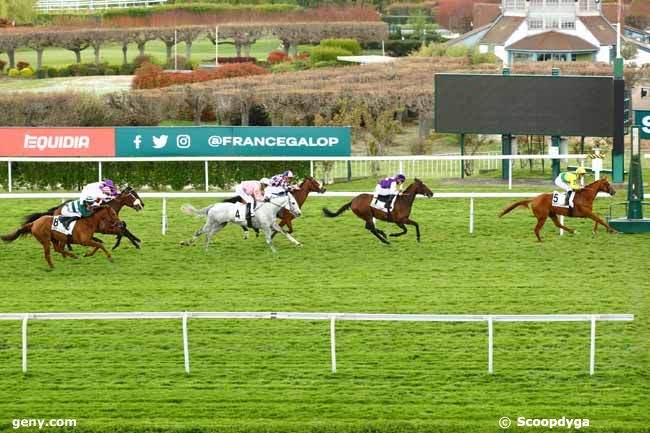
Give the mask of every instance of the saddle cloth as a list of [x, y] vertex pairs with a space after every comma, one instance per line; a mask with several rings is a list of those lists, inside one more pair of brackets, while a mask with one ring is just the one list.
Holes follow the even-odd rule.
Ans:
[[[371, 201], [371, 207], [376, 209], [382, 211], [386, 212], [386, 208], [385, 203], [377, 197], [375, 195]], [[394, 209], [394, 205], [396, 198], [396, 196], [392, 198], [391, 205], [391, 209]]]
[[231, 216], [232, 220], [236, 223], [241, 223], [246, 222], [246, 206], [248, 205], [241, 203], [236, 203], [234, 207], [233, 206]]
[[68, 227], [67, 231], [64, 226], [59, 220], [59, 216], [54, 216], [53, 219], [52, 226], [52, 230], [59, 232], [67, 236], [68, 235], [72, 235], [74, 228], [75, 227], [77, 222], [76, 220], [71, 222]]
[[553, 192], [552, 201], [552, 206], [557, 207], [566, 208], [570, 207], [566, 204], [566, 193], [555, 191]]

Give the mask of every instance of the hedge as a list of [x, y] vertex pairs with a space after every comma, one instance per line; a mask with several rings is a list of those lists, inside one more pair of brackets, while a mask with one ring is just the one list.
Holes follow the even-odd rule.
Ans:
[[[112, 179], [122, 186], [129, 185], [137, 189], [148, 188], [159, 190], [173, 189], [178, 191], [191, 185], [204, 190], [204, 162], [104, 162], [101, 170], [105, 177]], [[13, 188], [79, 190], [85, 185], [96, 181], [98, 173], [97, 163], [86, 163], [64, 162], [56, 163], [14, 162], [12, 166]], [[309, 162], [303, 161], [283, 162], [269, 161], [265, 162], [211, 161], [208, 167], [210, 185], [228, 189], [235, 183], [245, 180], [271, 176], [289, 169], [293, 170], [298, 178], [309, 175]], [[0, 183], [6, 189], [7, 176], [5, 170], [0, 173]]]
[[341, 48], [331, 47], [317, 47], [312, 50], [309, 60], [309, 63], [312, 65], [322, 62], [336, 62], [338, 56], [349, 56], [353, 54], [351, 52]]
[[325, 47], [329, 47], [340, 48], [350, 52], [351, 54], [356, 56], [361, 54], [361, 47], [357, 40], [353, 39], [325, 39], [320, 42], [320, 46]]

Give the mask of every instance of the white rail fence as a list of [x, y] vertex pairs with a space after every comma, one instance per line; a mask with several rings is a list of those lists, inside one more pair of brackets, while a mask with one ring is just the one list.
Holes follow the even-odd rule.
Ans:
[[494, 323], [499, 322], [591, 322], [589, 372], [593, 377], [595, 370], [596, 336], [596, 322], [601, 321], [634, 321], [634, 314], [558, 314], [536, 315], [459, 315], [391, 314], [341, 313], [268, 312], [117, 312], [115, 313], [18, 313], [0, 314], [0, 320], [22, 321], [22, 372], [27, 373], [28, 336], [27, 332], [29, 320], [127, 320], [131, 319], [146, 320], [181, 320], [184, 357], [184, 366], [186, 374], [190, 375], [190, 360], [188, 326], [189, 319], [264, 319], [326, 321], [330, 322], [331, 371], [335, 374], [337, 370], [336, 357], [336, 321], [345, 321], [456, 322], [487, 322], [488, 340], [488, 373], [492, 374], [494, 370], [493, 359], [494, 333]]
[[104, 9], [114, 7], [122, 8], [131, 7], [146, 7], [164, 4], [169, 0], [38, 0], [35, 6], [35, 9], [42, 12], [69, 10], [85, 10]]
[[[500, 193], [486, 192], [482, 193], [470, 192], [466, 193], [462, 192], [434, 192], [433, 199], [469, 199], [469, 234], [474, 233], [475, 227], [475, 199], [512, 199], [531, 198], [543, 193], [541, 192]], [[235, 192], [213, 192], [211, 193], [140, 193], [140, 198], [158, 198], [162, 199], [161, 223], [161, 235], [166, 235], [169, 227], [168, 208], [167, 200], [171, 199], [187, 199], [191, 198], [204, 199], [221, 199], [235, 196]], [[75, 199], [79, 198], [79, 194], [65, 193], [5, 193], [0, 195], [0, 200], [5, 199], [57, 199], [62, 201], [68, 199]], [[342, 197], [353, 198], [360, 194], [373, 192], [327, 192], [323, 194], [310, 193], [310, 196], [317, 197]], [[599, 192], [598, 197], [612, 197], [608, 194]], [[564, 217], [560, 215], [560, 221], [564, 223]], [[558, 232], [563, 236], [563, 229]], [[419, 195], [418, 198], [424, 198]]]
[[[183, 161], [204, 162], [204, 178], [205, 192], [209, 191], [209, 161], [246, 161], [250, 162], [269, 161], [310, 161], [310, 175], [324, 177], [323, 167], [317, 167], [316, 163], [329, 161], [335, 163], [329, 176], [336, 177], [348, 177], [348, 165], [353, 174], [358, 173], [363, 176], [369, 176], [372, 172], [372, 163], [381, 164], [381, 172], [385, 174], [399, 172], [404, 173], [409, 177], [420, 177], [443, 178], [461, 176], [461, 166], [464, 161], [476, 161], [479, 166], [494, 169], [499, 167], [498, 161], [508, 161], [508, 188], [512, 190], [514, 161], [521, 160], [574, 160], [581, 166], [590, 157], [586, 154], [544, 155], [464, 155], [456, 154], [452, 155], [423, 155], [371, 157], [367, 156], [353, 157], [228, 157], [60, 157], [0, 157], [0, 162], [7, 162], [7, 190], [12, 193], [13, 183], [12, 162], [92, 162], [97, 163], [98, 180], [103, 178], [103, 162], [156, 162]], [[601, 168], [592, 167], [598, 178]]]

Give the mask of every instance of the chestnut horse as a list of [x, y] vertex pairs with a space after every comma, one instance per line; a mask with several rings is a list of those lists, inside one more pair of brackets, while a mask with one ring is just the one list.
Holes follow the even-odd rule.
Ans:
[[[98, 249], [102, 249], [109, 261], [113, 261], [111, 255], [101, 243], [93, 241], [92, 237], [94, 233], [100, 231], [107, 234], [117, 234], [121, 232], [123, 224], [119, 219], [116, 212], [110, 206], [99, 206], [92, 215], [78, 220], [73, 230], [71, 243], [87, 246], [94, 247], [94, 250], [85, 254], [86, 257], [94, 255]], [[50, 268], [54, 268], [51, 258], [50, 249], [50, 241], [54, 246], [55, 250], [65, 257], [78, 258], [75, 254], [65, 251], [64, 245], [67, 241], [67, 236], [57, 231], [52, 230], [53, 216], [45, 215], [32, 222], [25, 224], [19, 229], [12, 233], [0, 237], [4, 242], [11, 242], [24, 235], [31, 234], [42, 244], [45, 258]]]
[[[113, 200], [109, 201], [106, 205], [110, 206], [118, 215], [123, 206], [127, 206], [137, 211], [143, 210], [144, 204], [137, 193], [132, 187], [127, 187], [116, 196]], [[65, 203], [51, 208], [47, 211], [42, 213], [34, 213], [27, 215], [24, 219], [23, 224], [27, 224], [34, 221], [43, 216], [48, 215], [57, 216], [61, 214], [61, 210]], [[130, 232], [126, 227], [126, 223], [123, 223], [123, 231], [117, 234], [117, 240], [112, 250], [116, 249], [119, 245], [123, 236], [127, 237], [137, 249], [141, 249], [139, 243], [141, 240]], [[114, 233], [105, 233], [100, 230], [99, 233], [108, 234]], [[96, 243], [102, 241], [95, 238]]]
[[[433, 193], [422, 181], [416, 178], [412, 184], [407, 187], [405, 191], [396, 198], [391, 214], [391, 218], [390, 222], [394, 223], [403, 230], [398, 233], [391, 233], [390, 236], [401, 236], [407, 233], [406, 225], [413, 225], [416, 230], [416, 238], [419, 243], [420, 239], [420, 232], [418, 223], [409, 218], [414, 200], [417, 194], [421, 194], [427, 197], [432, 197]], [[363, 219], [366, 223], [365, 227], [379, 239], [382, 243], [389, 244], [386, 234], [381, 230], [377, 229], [374, 223], [374, 219], [378, 219], [384, 221], [388, 221], [388, 216], [386, 212], [371, 207], [371, 203], [373, 199], [373, 194], [364, 193], [359, 195], [335, 212], [323, 208], [324, 214], [328, 217], [336, 217], [350, 208], [359, 218]]]
[[534, 230], [537, 239], [541, 242], [540, 232], [546, 221], [549, 216], [557, 227], [574, 234], [575, 230], [567, 227], [560, 223], [558, 215], [581, 218], [589, 218], [596, 222], [592, 231], [595, 234], [599, 224], [604, 226], [611, 233], [617, 232], [603, 220], [592, 212], [592, 208], [593, 202], [599, 192], [604, 192], [615, 196], [615, 190], [608, 181], [607, 177], [604, 177], [575, 192], [574, 203], [573, 209], [558, 207], [552, 206], [552, 193], [547, 193], [541, 194], [532, 199], [522, 200], [512, 204], [500, 212], [499, 217], [502, 217], [514, 209], [520, 206], [530, 207], [532, 211], [537, 219], [537, 223]]

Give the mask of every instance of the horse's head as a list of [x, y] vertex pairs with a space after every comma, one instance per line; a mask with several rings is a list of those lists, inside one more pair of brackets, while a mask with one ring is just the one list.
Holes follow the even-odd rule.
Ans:
[[323, 187], [321, 183], [314, 178], [308, 175], [299, 185], [300, 189], [306, 190], [308, 192], [326, 193], [326, 188]]
[[297, 218], [301, 216], [302, 212], [295, 197], [291, 193], [287, 193], [287, 194], [283, 196], [284, 202], [285, 203], [281, 206]]
[[125, 189], [118, 195], [117, 199], [122, 200], [124, 205], [128, 206], [132, 208], [137, 211], [144, 209], [144, 204], [140, 198], [138, 194], [133, 188], [129, 186]]
[[601, 191], [609, 194], [613, 197], [616, 193], [616, 192], [615, 188], [609, 183], [607, 176], [603, 176], [599, 181], [599, 185], [598, 190], [600, 193]]
[[413, 184], [415, 188], [415, 194], [420, 194], [425, 196], [429, 198], [433, 196], [433, 192], [419, 179], [415, 178]]
[[119, 218], [115, 210], [109, 206], [99, 206], [94, 212], [94, 216], [99, 219], [99, 223], [98, 230], [104, 233], [113, 233], [117, 234], [121, 233], [124, 224]]

